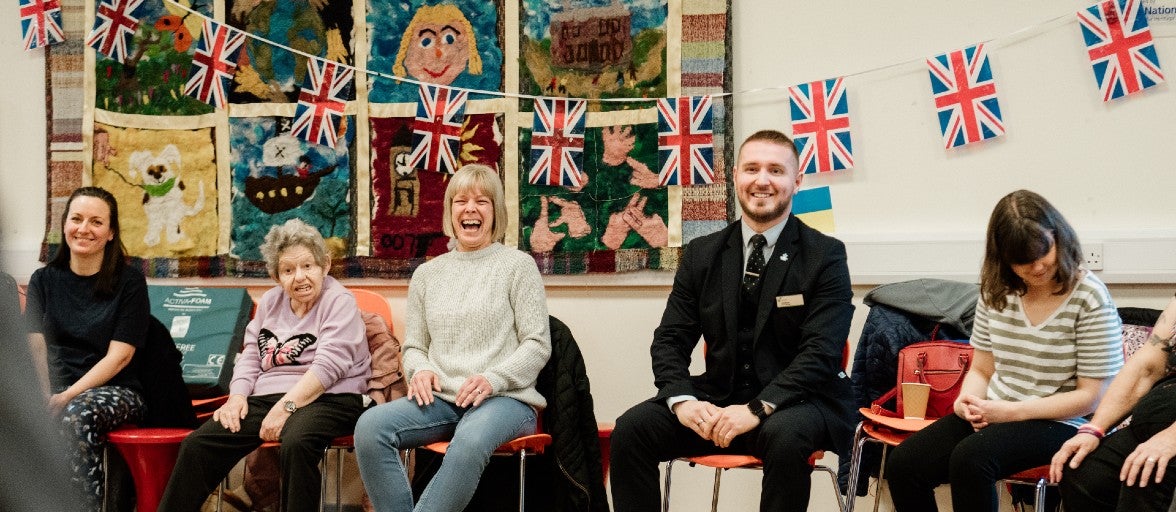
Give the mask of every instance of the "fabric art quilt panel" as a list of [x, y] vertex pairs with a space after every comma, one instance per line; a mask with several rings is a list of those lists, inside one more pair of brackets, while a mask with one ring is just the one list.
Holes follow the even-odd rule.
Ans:
[[[683, 0], [524, 0], [516, 6], [496, 0], [20, 0], [25, 44], [46, 46], [50, 111], [49, 207], [43, 256], [60, 244], [60, 207], [74, 188], [91, 183], [111, 190], [119, 200], [128, 253], [148, 277], [268, 277], [258, 249], [270, 228], [291, 218], [302, 219], [322, 232], [334, 257], [336, 277], [407, 278], [420, 263], [450, 250], [442, 228], [443, 197], [452, 172], [468, 163], [482, 163], [498, 171], [506, 191], [508, 234], [504, 242], [532, 253], [543, 273], [571, 274], [675, 268], [681, 245], [721, 227], [733, 218], [725, 166], [732, 161], [731, 122], [723, 92], [730, 91], [729, 0], [707, 0], [684, 7]], [[544, 120], [549, 131], [570, 120], [569, 144], [535, 135], [536, 102], [577, 106]], [[659, 130], [658, 98], [677, 103], [687, 97], [686, 114]], [[676, 163], [667, 164], [659, 156], [659, 142], [677, 147]], [[536, 167], [535, 152], [547, 158]]]

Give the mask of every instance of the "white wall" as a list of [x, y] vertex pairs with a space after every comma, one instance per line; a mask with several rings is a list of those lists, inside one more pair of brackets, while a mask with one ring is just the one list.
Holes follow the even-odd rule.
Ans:
[[[998, 40], [991, 54], [1009, 134], [1002, 140], [963, 150], [944, 151], [939, 145], [923, 58], [1021, 29], [1078, 10], [1087, 0], [1040, 2], [993, 0], [982, 2], [919, 0], [904, 2], [737, 0], [733, 24], [736, 90], [779, 87], [905, 62], [912, 63], [848, 79], [858, 168], [838, 176], [807, 177], [807, 186], [832, 185], [838, 235], [851, 243], [850, 267], [912, 270], [918, 276], [937, 254], [916, 255], [917, 242], [895, 251], [853, 249], [873, 240], [907, 243], [947, 236], [966, 241], [980, 240], [988, 213], [998, 197], [1018, 186], [1041, 191], [1064, 211], [1082, 235], [1112, 239], [1139, 236], [1167, 239], [1176, 205], [1169, 197], [1176, 183], [1170, 150], [1176, 116], [1176, 94], [1166, 85], [1141, 97], [1102, 106], [1083, 55], [1077, 27], [1072, 23], [1025, 33], [1023, 40]], [[634, 276], [548, 279], [549, 311], [569, 324], [585, 353], [599, 421], [609, 421], [653, 393], [648, 346], [669, 290], [670, 275], [653, 273]], [[41, 51], [23, 52], [15, 24], [0, 32], [0, 59], [9, 85], [0, 100], [0, 260], [23, 283], [34, 268], [43, 233], [45, 204], [44, 62]], [[784, 92], [738, 96], [735, 111], [736, 139], [764, 127], [787, 129]], [[709, 496], [711, 472], [684, 468], [675, 471], [674, 510], [704, 510]], [[1162, 307], [1175, 287], [1169, 278], [1111, 286], [1118, 305]], [[758, 473], [728, 472], [721, 503], [726, 510], [753, 510], [758, 502]], [[851, 338], [856, 341], [867, 310], [859, 301], [872, 284], [893, 279], [855, 271], [856, 310]], [[397, 318], [404, 318], [405, 283], [363, 280], [347, 284], [374, 287], [390, 298]], [[832, 510], [828, 481], [815, 480], [811, 510]], [[1176, 66], [1176, 45], [1171, 37], [1157, 40], [1162, 64]], [[975, 280], [976, 260], [957, 262], [949, 269], [961, 280]], [[269, 285], [261, 281], [182, 280], [217, 285], [248, 285], [255, 293]], [[1176, 259], [1161, 253], [1152, 257], [1168, 261]]]

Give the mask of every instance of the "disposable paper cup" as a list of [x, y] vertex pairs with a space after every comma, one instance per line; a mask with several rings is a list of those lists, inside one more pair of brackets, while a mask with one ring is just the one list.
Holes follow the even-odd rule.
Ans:
[[903, 383], [903, 413], [905, 419], [916, 419], [921, 420], [925, 418], [930, 389], [930, 385], [921, 383]]

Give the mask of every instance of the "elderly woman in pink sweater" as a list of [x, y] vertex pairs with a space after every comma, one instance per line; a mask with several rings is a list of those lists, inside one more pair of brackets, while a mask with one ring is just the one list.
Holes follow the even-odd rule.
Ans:
[[197, 511], [214, 488], [240, 459], [266, 441], [281, 441], [282, 511], [317, 511], [320, 495], [320, 472], [318, 466], [326, 446], [333, 438], [350, 434], [365, 405], [366, 382], [370, 372], [370, 358], [364, 328], [354, 296], [328, 273], [331, 262], [325, 243], [317, 230], [294, 218], [270, 230], [261, 249], [271, 276], [280, 284], [263, 295], [245, 334], [244, 350], [236, 360], [228, 401], [182, 443], [179, 458], [160, 505], [162, 511]]

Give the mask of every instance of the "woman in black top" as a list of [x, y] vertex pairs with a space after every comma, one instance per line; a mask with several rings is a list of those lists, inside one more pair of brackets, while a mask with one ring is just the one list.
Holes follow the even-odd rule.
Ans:
[[76, 189], [68, 200], [62, 219], [62, 243], [48, 265], [34, 272], [29, 283], [26, 315], [29, 322], [29, 341], [51, 414], [60, 418], [59, 427], [70, 442], [74, 481], [82, 487], [94, 510], [100, 510], [103, 490], [102, 455], [106, 434], [122, 423], [141, 419], [145, 409], [139, 382], [129, 367], [135, 350], [144, 346], [150, 313], [145, 279], [141, 272], [126, 265], [120, 235], [117, 201], [108, 191], [93, 186]]

